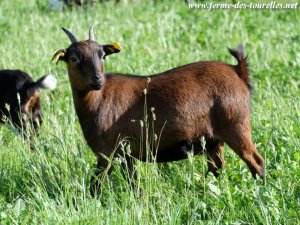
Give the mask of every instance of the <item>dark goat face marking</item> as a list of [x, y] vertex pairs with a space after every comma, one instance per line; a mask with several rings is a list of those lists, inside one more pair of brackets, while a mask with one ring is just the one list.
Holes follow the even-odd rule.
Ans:
[[69, 31], [63, 28], [64, 31], [67, 35], [72, 43], [67, 49], [63, 49], [56, 52], [51, 60], [56, 61], [61, 60], [67, 63], [68, 69], [69, 78], [71, 83], [72, 88], [82, 91], [96, 90], [100, 90], [105, 83], [104, 74], [104, 68], [103, 61], [105, 57], [111, 54], [119, 52], [121, 49], [119, 45], [115, 43], [108, 45], [101, 45], [94, 41], [93, 28], [93, 24], [89, 31], [89, 39], [85, 41], [77, 41], [77, 38]]

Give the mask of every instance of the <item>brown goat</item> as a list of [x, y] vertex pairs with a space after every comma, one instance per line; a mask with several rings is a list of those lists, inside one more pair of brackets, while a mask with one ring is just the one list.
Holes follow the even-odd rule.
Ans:
[[[128, 75], [104, 73], [103, 59], [108, 55], [119, 52], [120, 48], [117, 44], [107, 45], [101, 45], [94, 41], [93, 32], [93, 25], [89, 31], [89, 39], [85, 41], [78, 41], [72, 33], [63, 28], [72, 43], [67, 49], [57, 51], [53, 57], [55, 61], [61, 60], [67, 63], [69, 78], [71, 85], [75, 108], [85, 138], [88, 144], [97, 156], [98, 168], [107, 166], [108, 162], [102, 155], [109, 157], [113, 151], [117, 139], [120, 134], [127, 137], [131, 137], [139, 143], [141, 136], [141, 128], [139, 123], [131, 123], [131, 119], [140, 119], [144, 117], [144, 108], [145, 96], [143, 91], [147, 86], [147, 106], [155, 108], [156, 119], [154, 131], [157, 135], [162, 131], [157, 152], [151, 152], [157, 162], [167, 162], [187, 158], [188, 152], [193, 150], [194, 154], [203, 154], [203, 148], [199, 138], [204, 137], [206, 143], [205, 147], [208, 158], [208, 170], [217, 175], [217, 170], [224, 166], [223, 149], [224, 143], [228, 144], [247, 164], [253, 176], [264, 177], [264, 159], [256, 150], [251, 138], [250, 115], [250, 86], [247, 62], [242, 49], [229, 51], [239, 61], [236, 66], [214, 61], [198, 62], [186, 65], [151, 76], [151, 83], [147, 82], [148, 77]], [[131, 156], [145, 161], [147, 153], [145, 148], [131, 149]], [[127, 156], [128, 168], [132, 170], [133, 166]], [[118, 148], [115, 155], [122, 154]], [[99, 185], [94, 179], [95, 185]]]

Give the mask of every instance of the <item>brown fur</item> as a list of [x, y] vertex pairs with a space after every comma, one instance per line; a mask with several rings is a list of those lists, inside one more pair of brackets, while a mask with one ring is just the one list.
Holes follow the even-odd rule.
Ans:
[[[230, 50], [231, 54], [237, 58], [239, 64], [235, 66], [216, 61], [198, 62], [186, 65], [152, 76], [147, 91], [148, 113], [151, 107], [155, 108], [156, 119], [154, 128], [157, 135], [163, 129], [156, 157], [157, 162], [165, 162], [183, 159], [187, 157], [187, 152], [191, 150], [193, 145], [195, 154], [204, 153], [199, 141], [200, 137], [205, 137], [209, 171], [217, 175], [217, 170], [225, 165], [222, 145], [226, 143], [246, 162], [254, 177], [258, 175], [264, 177], [264, 160], [256, 150], [251, 138], [250, 117], [250, 100], [248, 71], [246, 58], [244, 58], [242, 51], [236, 51]], [[134, 138], [139, 143], [141, 129], [139, 123], [130, 123], [132, 119], [142, 119], [144, 115], [144, 96], [143, 91], [147, 86], [147, 77], [118, 74], [104, 74], [103, 67], [103, 49], [96, 42], [88, 40], [84, 42], [76, 42], [65, 50], [66, 54], [62, 59], [67, 63], [75, 107], [85, 139], [98, 158], [98, 167], [106, 167], [108, 163], [100, 154], [104, 154], [109, 157], [113, 150], [119, 135]], [[134, 148], [130, 154], [134, 157], [145, 161], [146, 155], [145, 149]], [[76, 45], [76, 51], [80, 52], [82, 60], [77, 65], [70, 61], [69, 56], [73, 54], [72, 50]], [[89, 84], [93, 83], [94, 76], [98, 76], [102, 83], [101, 88], [93, 88]], [[116, 154], [122, 154], [118, 148]]]

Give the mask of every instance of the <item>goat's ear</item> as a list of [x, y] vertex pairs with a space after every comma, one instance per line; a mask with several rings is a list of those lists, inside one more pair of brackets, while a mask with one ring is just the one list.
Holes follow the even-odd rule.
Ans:
[[113, 43], [108, 45], [104, 45], [102, 46], [103, 48], [104, 53], [105, 51], [104, 60], [105, 58], [105, 57], [111, 54], [117, 53], [121, 51], [121, 48], [119, 44], [115, 42]]
[[57, 64], [59, 60], [67, 61], [66, 60], [66, 55], [65, 57], [66, 53], [66, 49], [62, 49], [57, 51], [56, 51], [51, 60], [51, 61], [56, 63]]

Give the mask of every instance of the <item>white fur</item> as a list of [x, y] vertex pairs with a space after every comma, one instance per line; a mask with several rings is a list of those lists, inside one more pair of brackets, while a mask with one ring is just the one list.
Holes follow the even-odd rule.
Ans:
[[41, 83], [41, 87], [46, 89], [53, 90], [54, 90], [57, 84], [57, 80], [55, 76], [51, 74], [50, 74], [46, 76]]

